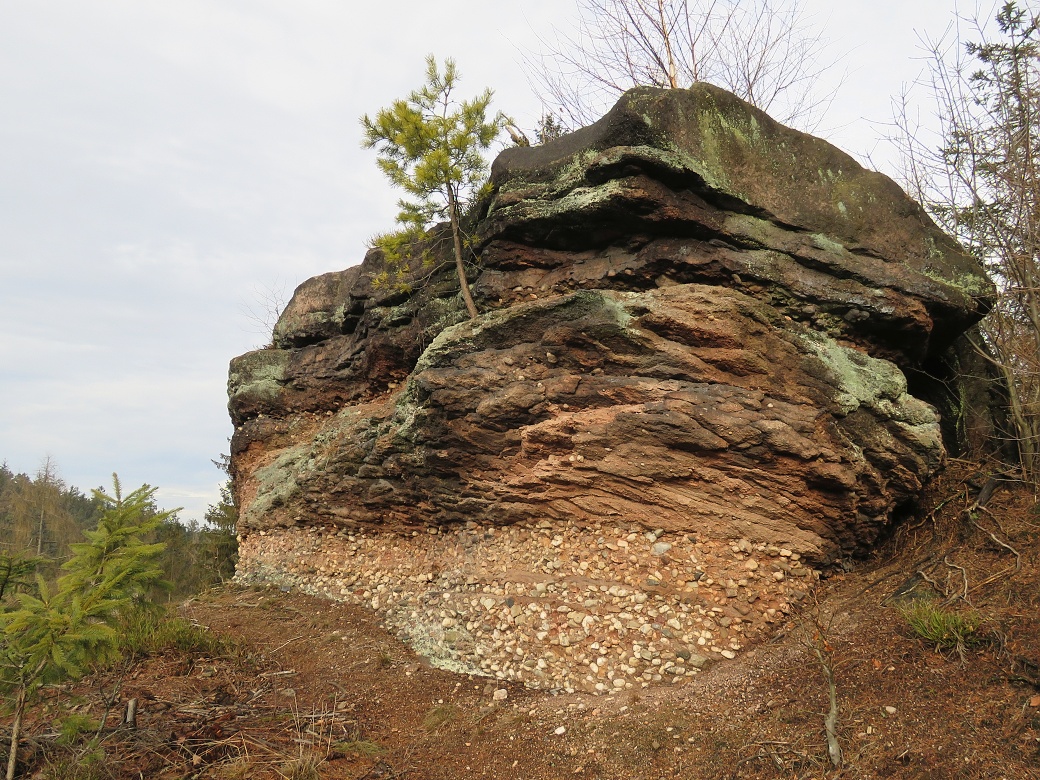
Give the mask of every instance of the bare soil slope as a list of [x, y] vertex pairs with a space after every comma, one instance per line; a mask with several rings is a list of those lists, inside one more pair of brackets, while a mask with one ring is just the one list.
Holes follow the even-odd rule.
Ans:
[[[679, 686], [653, 687], [606, 696], [557, 695], [431, 669], [359, 608], [275, 590], [230, 587], [210, 592], [182, 606], [184, 616], [232, 639], [243, 651], [220, 659], [176, 653], [143, 661], [127, 672], [108, 723], [114, 728], [125, 700], [140, 700], [137, 731], [113, 728], [104, 740], [104, 778], [406, 778], [412, 779], [489, 778], [840, 778], [1040, 779], [1040, 517], [1032, 494], [1001, 483], [983, 508], [974, 507], [987, 479], [964, 466], [933, 487], [930, 514], [907, 523], [874, 559], [826, 579], [774, 639]], [[915, 635], [896, 606], [914, 596], [979, 622], [964, 651], [940, 650]], [[824, 732], [827, 690], [816, 649], [834, 669], [844, 767], [836, 770], [828, 760]], [[101, 716], [100, 690], [110, 691], [117, 681], [110, 675], [89, 680], [77, 690], [81, 713]], [[72, 777], [53, 772], [59, 754], [43, 740], [29, 770], [39, 777]]]

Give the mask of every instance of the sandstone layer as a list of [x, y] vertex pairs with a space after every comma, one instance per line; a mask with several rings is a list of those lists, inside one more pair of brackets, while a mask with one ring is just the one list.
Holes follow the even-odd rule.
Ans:
[[[912, 504], [951, 446], [958, 446], [957, 420], [939, 415], [964, 394], [952, 368], [957, 338], [987, 310], [992, 287], [979, 267], [888, 178], [864, 169], [830, 144], [782, 126], [727, 93], [703, 84], [690, 91], [632, 90], [598, 123], [544, 146], [504, 151], [492, 169], [492, 193], [471, 224], [479, 259], [470, 279], [482, 316], [467, 320], [449, 262], [416, 269], [411, 290], [372, 284], [385, 266], [375, 250], [359, 266], [301, 284], [275, 329], [272, 347], [234, 359], [229, 384], [234, 484], [241, 511], [242, 577], [290, 577], [320, 591], [368, 601], [371, 587], [320, 586], [297, 570], [297, 552], [317, 533], [331, 545], [345, 533], [411, 550], [430, 532], [457, 534], [468, 523], [493, 530], [559, 528], [563, 539], [585, 539], [590, 529], [626, 528], [759, 550], [782, 549], [816, 566], [867, 551], [888, 525]], [[394, 567], [380, 609], [427, 621], [429, 614], [401, 606], [421, 589], [453, 588]], [[467, 552], [464, 580], [491, 577], [499, 555], [481, 544]], [[365, 560], [331, 553], [329, 581], [348, 582]], [[450, 620], [481, 624], [484, 595], [465, 600]], [[630, 562], [620, 561], [602, 587], [624, 587]], [[447, 261], [437, 230], [426, 249]], [[487, 658], [484, 639], [473, 640], [473, 658]], [[712, 581], [737, 581], [722, 563]], [[556, 627], [533, 632], [557, 637]]]

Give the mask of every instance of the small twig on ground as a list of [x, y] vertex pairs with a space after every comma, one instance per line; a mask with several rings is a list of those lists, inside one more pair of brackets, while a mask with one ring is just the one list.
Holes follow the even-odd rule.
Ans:
[[983, 527], [972, 517], [968, 518], [975, 527], [987, 534], [995, 543], [1011, 552], [1016, 558], [1015, 571], [1019, 571], [1021, 566], [1021, 555], [1015, 548], [999, 539], [994, 533]]
[[774, 740], [762, 740], [751, 743], [745, 747], [757, 747], [757, 752], [736, 762], [729, 780], [736, 780], [741, 766], [752, 761], [769, 758], [778, 771], [783, 771], [788, 768], [784, 760], [785, 757], [818, 766], [819, 763], [817, 759], [804, 752], [794, 749], [789, 742]]
[[126, 675], [129, 668], [129, 664], [125, 662], [119, 666], [119, 672], [110, 695], [105, 695], [103, 678], [99, 675], [98, 682], [98, 689], [104, 704], [104, 710], [100, 719], [97, 731], [94, 736], [94, 740], [98, 740], [101, 736], [106, 726], [108, 718], [120, 693]]
[[837, 768], [842, 766], [843, 760], [842, 751], [837, 737], [838, 707], [836, 692], [836, 685], [829, 652], [825, 657], [823, 650], [817, 645], [814, 650], [819, 662], [827, 684], [829, 704], [829, 709], [824, 721], [827, 743], [828, 755], [833, 766]]
[[805, 636], [802, 644], [810, 649], [816, 657], [826, 684], [829, 707], [824, 719], [828, 758], [835, 768], [840, 769], [844, 762], [841, 746], [837, 736], [839, 713], [835, 675], [834, 649], [827, 637], [833, 621], [833, 613], [825, 623], [823, 618], [817, 592], [813, 591], [811, 605], [803, 614], [805, 621], [802, 625]]
[[984, 512], [994, 523], [1002, 535], [1009, 538], [1010, 536], [1001, 523], [997, 515], [987, 507], [980, 507], [980, 511]]
[[893, 569], [893, 570], [874, 580], [866, 586], [856, 593], [856, 597], [861, 596], [882, 582], [883, 582], [893, 576], [900, 573], [898, 569]]
[[965, 568], [950, 562], [945, 555], [942, 562], [948, 567], [959, 570], [961, 574], [963, 582], [963, 590], [961, 594], [955, 594], [947, 597], [947, 605], [957, 598], [961, 598], [966, 604], [972, 605], [968, 597], [969, 591], [968, 576]]
[[276, 653], [285, 647], [289, 644], [300, 639], [304, 638], [305, 635], [299, 635], [284, 642], [272, 651], [272, 655]]
[[1003, 579], [1018, 569], [1015, 567], [1009, 567], [998, 572], [983, 580], [971, 588], [971, 593], [976, 593], [986, 586]]
[[936, 581], [931, 578], [922, 570], [916, 570], [916, 575], [921, 577], [924, 581], [930, 584], [940, 593], [945, 597], [949, 596], [948, 590], [945, 588], [940, 586]]

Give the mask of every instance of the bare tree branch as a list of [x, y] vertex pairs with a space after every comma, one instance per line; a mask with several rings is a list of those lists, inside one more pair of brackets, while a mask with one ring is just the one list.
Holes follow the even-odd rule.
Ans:
[[817, 125], [833, 96], [833, 89], [823, 93], [817, 87], [821, 75], [836, 63], [825, 55], [827, 41], [815, 30], [796, 0], [576, 0], [580, 19], [572, 34], [555, 29], [553, 39], [542, 41], [542, 53], [527, 57], [527, 73], [547, 108], [574, 128], [596, 120], [623, 91], [638, 85], [686, 89], [701, 80], [730, 90], [783, 122], [811, 130]]
[[1002, 436], [1015, 446], [1026, 480], [1040, 481], [1040, 30], [1040, 14], [1010, 2], [1000, 6], [995, 32], [979, 17], [955, 19], [938, 39], [922, 37], [922, 47], [927, 52], [928, 70], [915, 89], [935, 113], [940, 130], [927, 133], [915, 115], [910, 92], [901, 96], [896, 106], [896, 132], [893, 140], [901, 151], [907, 187], [945, 230], [958, 238], [985, 265], [999, 288], [994, 308], [981, 325], [985, 343], [979, 347], [1002, 376], [1011, 424]]

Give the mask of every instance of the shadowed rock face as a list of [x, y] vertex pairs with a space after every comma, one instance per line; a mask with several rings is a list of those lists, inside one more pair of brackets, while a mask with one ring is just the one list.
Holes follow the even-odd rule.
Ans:
[[984, 313], [991, 288], [981, 269], [887, 178], [863, 169], [834, 146], [784, 127], [720, 89], [702, 85], [690, 91], [632, 90], [602, 121], [546, 146], [505, 151], [492, 168], [494, 191], [475, 226], [482, 266], [472, 285], [483, 316], [467, 321], [447, 263], [411, 294], [371, 287], [382, 260], [375, 251], [359, 266], [301, 284], [274, 331], [274, 347], [235, 358], [231, 365], [232, 463], [244, 534], [275, 527], [346, 525], [401, 531], [473, 521], [487, 526], [531, 521], [620, 522], [780, 545], [817, 560], [866, 551], [899, 508], [909, 504], [945, 457], [938, 413], [908, 392], [906, 374], [942, 374], [949, 345]]

